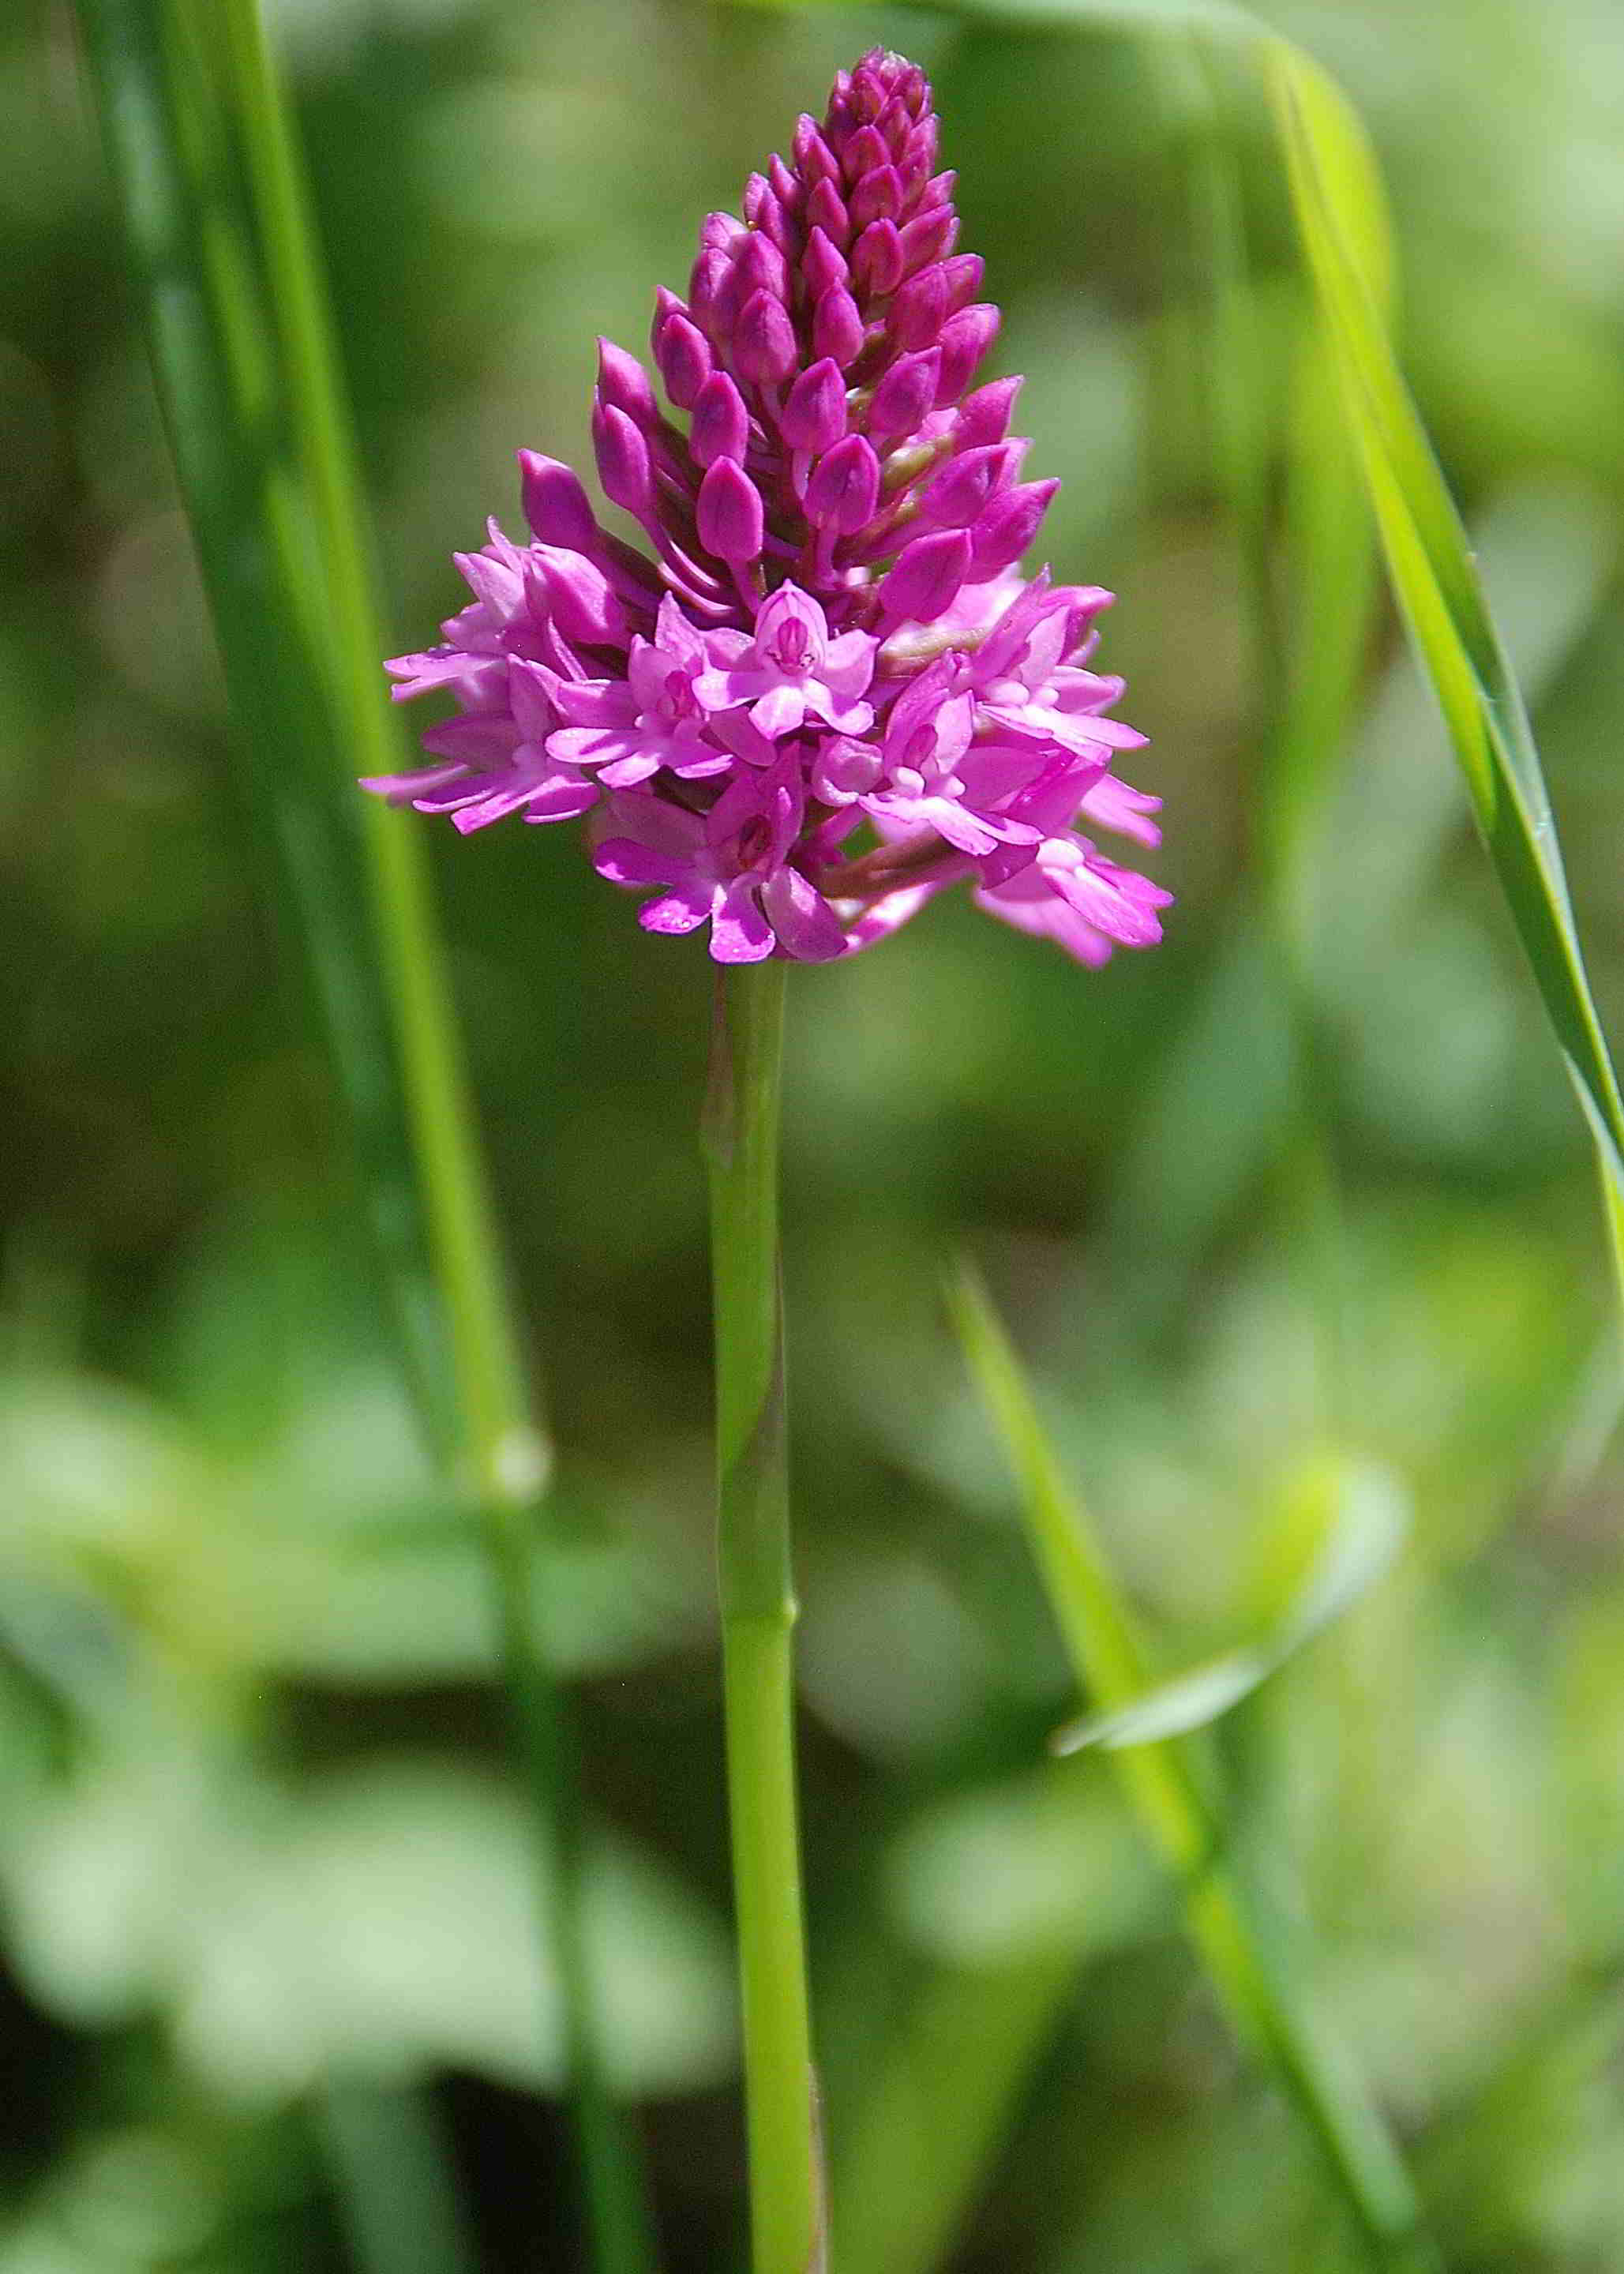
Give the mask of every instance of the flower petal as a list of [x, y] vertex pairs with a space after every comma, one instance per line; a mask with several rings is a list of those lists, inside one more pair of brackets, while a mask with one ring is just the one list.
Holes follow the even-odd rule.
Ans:
[[810, 703], [819, 691], [815, 686], [783, 681], [771, 688], [755, 703], [749, 712], [750, 723], [763, 735], [774, 739], [801, 727]]
[[845, 930], [830, 905], [798, 870], [785, 867], [762, 888], [761, 898], [778, 942], [792, 957], [804, 961], [831, 960], [846, 952]]
[[593, 852], [593, 862], [599, 874], [614, 883], [629, 887], [671, 884], [674, 881], [671, 856], [628, 838], [609, 838], [598, 844]]
[[701, 883], [683, 885], [662, 899], [647, 903], [638, 911], [638, 920], [643, 930], [662, 934], [686, 934], [697, 929], [711, 914], [715, 896], [714, 888]]
[[754, 885], [741, 880], [718, 895], [711, 925], [710, 954], [714, 960], [726, 963], [756, 962], [763, 960], [773, 952], [774, 934], [761, 908]]

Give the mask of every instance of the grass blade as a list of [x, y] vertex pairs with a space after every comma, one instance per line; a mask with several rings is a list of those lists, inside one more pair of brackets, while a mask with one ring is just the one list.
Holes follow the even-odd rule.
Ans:
[[[1146, 1829], [1182, 1884], [1190, 1932], [1220, 1999], [1240, 2032], [1260, 2053], [1314, 2136], [1372, 2267], [1386, 2274], [1434, 2274], [1437, 2263], [1411, 2184], [1383, 2120], [1360, 2084], [1321, 2037], [1282, 1958], [1281, 1922], [1268, 1918], [1226, 1854], [1223, 1821], [1180, 1742], [1174, 1740], [1115, 1751], [1110, 1758]], [[1066, 1487], [1015, 1353], [981, 1283], [966, 1268], [951, 1284], [950, 1296], [961, 1346], [1017, 1480], [1028, 1532], [1061, 1634], [1079, 1679], [1103, 1713], [1126, 1707], [1148, 1686], [1146, 1655], [1108, 1565]]]
[[1400, 372], [1380, 311], [1370, 248], [1374, 169], [1361, 128], [1335, 83], [1297, 49], [1272, 40], [1265, 56], [1297, 224], [1342, 384], [1346, 414], [1357, 440], [1395, 593], [1418, 657], [1433, 689], [1501, 888], [1596, 1143], [1614, 1264], [1624, 1287], [1624, 1106], [1586, 977], [1548, 798], [1524, 705], [1486, 602], [1464, 531]]
[[489, 1544], [516, 1735], [556, 1865], [549, 1879], [549, 1956], [560, 1981], [593, 2262], [605, 2274], [634, 2274], [647, 2263], [640, 2198], [618, 2120], [603, 2088], [585, 1963], [579, 1869], [583, 1832], [565, 1706], [531, 1624], [530, 1547], [549, 1454], [530, 1401], [472, 1126], [419, 847], [401, 818], [372, 808], [353, 788], [354, 775], [396, 764], [363, 533], [365, 520], [291, 123], [253, 0], [80, 0], [81, 21], [175, 462], [222, 649], [242, 762], [289, 938], [299, 945], [312, 1011], [355, 1142], [357, 1177], [427, 1435]]

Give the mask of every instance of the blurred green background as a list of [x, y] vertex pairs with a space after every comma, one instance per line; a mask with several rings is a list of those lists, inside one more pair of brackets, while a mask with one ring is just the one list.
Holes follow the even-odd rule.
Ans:
[[[1168, 801], [1156, 875], [1178, 894], [1166, 945], [1098, 974], [939, 903], [894, 943], [793, 987], [786, 1204], [815, 1990], [843, 2274], [1287, 2274], [1355, 2263], [1289, 2113], [1221, 2024], [1107, 1764], [1045, 1766], [1048, 1733], [1078, 1708], [985, 1425], [942, 1316], [943, 1266], [971, 1247], [1049, 1392], [1060, 1445], [1174, 1669], [1256, 1630], [1300, 1570], [1304, 1510], [1330, 1442], [1378, 1465], [1411, 1513], [1402, 1556], [1318, 1642], [1209, 1739], [1252, 1866], [1307, 1916], [1317, 1998], [1402, 2127], [1453, 2274], [1609, 2274], [1624, 2263], [1624, 1566], [1617, 1404], [1594, 1177], [1429, 702], [1384, 615], [1312, 873], [1320, 1104], [1336, 1172], [1333, 1299], [1304, 1226], [1277, 957], [1260, 912], [1277, 698], [1214, 470], [1208, 275], [1192, 234], [1191, 153], [1205, 103], [1168, 48], [1103, 33], [534, 0], [280, 0], [380, 536], [393, 646], [417, 646], [459, 601], [452, 548], [519, 522], [512, 450], [584, 458], [594, 335], [642, 348], [655, 283], [681, 287], [701, 217], [877, 37], [932, 72], [966, 242], [1007, 313], [996, 367], [1028, 374], [1019, 424], [1064, 486], [1045, 548], [1060, 575], [1112, 586], [1103, 657], [1153, 741], [1132, 777]], [[369, 2274], [567, 2265], [553, 1998], [533, 1954], [523, 1837], [492, 1688], [486, 1582], [414, 1435], [314, 1046], [237, 797], [211, 637], [117, 257], [67, 10], [15, 4], [0, 27], [0, 1047], [10, 1169], [0, 1346], [0, 2274], [359, 2266]], [[703, 1197], [692, 1132], [705, 1048], [708, 975], [697, 945], [648, 941], [562, 832], [433, 833], [439, 892], [504, 1223], [557, 1438], [556, 1536], [536, 1588], [559, 1661], [577, 1678], [600, 1839], [591, 1888], [606, 2028], [618, 2078], [639, 2107], [671, 2274], [736, 2251], [741, 2187], [710, 1551]], [[1342, 0], [1261, 11], [1338, 72], [1373, 128], [1395, 198], [1401, 336], [1534, 704], [1605, 1019], [1624, 1009], [1624, 45], [1611, 0]], [[1293, 252], [1267, 122], [1253, 102], [1235, 118], [1260, 345], [1247, 376], [1263, 417], [1282, 414]]]

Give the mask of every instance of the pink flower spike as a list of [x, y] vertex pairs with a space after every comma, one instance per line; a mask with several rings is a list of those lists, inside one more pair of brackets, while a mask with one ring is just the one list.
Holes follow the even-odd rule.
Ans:
[[940, 891], [966, 881], [988, 912], [1091, 963], [1157, 938], [1166, 893], [1098, 852], [1079, 827], [1154, 844], [1156, 801], [1116, 779], [1112, 762], [1144, 738], [1115, 715], [1123, 685], [1092, 665], [1104, 590], [1019, 572], [1056, 485], [1020, 479], [1027, 443], [1009, 435], [1018, 379], [974, 385], [998, 323], [977, 254], [958, 252], [953, 173], [939, 169], [937, 123], [919, 68], [877, 47], [836, 77], [823, 117], [795, 126], [791, 161], [771, 157], [745, 182], [742, 213], [706, 217], [687, 297], [659, 291], [648, 337], [651, 366], [601, 341], [590, 429], [603, 492], [642, 526], [642, 546], [599, 524], [585, 487], [560, 461], [527, 450], [518, 459], [530, 542], [515, 545], [493, 522], [478, 549], [455, 556], [470, 596], [431, 646], [389, 662], [397, 700], [443, 690], [456, 710], [424, 735], [425, 764], [365, 786], [474, 832], [507, 815], [540, 823], [582, 815], [598, 869], [648, 897], [639, 920], [653, 934], [707, 930], [718, 961], [835, 959], [883, 938]]

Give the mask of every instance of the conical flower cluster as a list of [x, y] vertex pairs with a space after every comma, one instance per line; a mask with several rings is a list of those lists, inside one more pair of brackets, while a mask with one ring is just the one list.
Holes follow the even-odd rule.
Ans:
[[1098, 964], [1117, 945], [1154, 945], [1168, 893], [1101, 855], [1078, 821], [1155, 844], [1155, 803], [1112, 774], [1115, 754], [1145, 739], [1110, 715], [1123, 684], [1087, 668], [1107, 592], [1019, 573], [1057, 484], [1019, 479], [1028, 443], [1008, 433], [1019, 380], [973, 383], [999, 326], [976, 255], [958, 252], [952, 173], [940, 172], [929, 87], [919, 68], [878, 49], [837, 79], [823, 123], [801, 118], [789, 163], [777, 156], [746, 185], [742, 217], [709, 216], [686, 299], [659, 292], [650, 344], [669, 411], [639, 361], [603, 342], [591, 433], [603, 493], [643, 531], [647, 551], [602, 528], [576, 475], [553, 458], [519, 454], [530, 543], [515, 546], [492, 523], [488, 546], [457, 561], [474, 597], [432, 649], [391, 662], [399, 697], [446, 689], [458, 712], [423, 736], [431, 765], [365, 786], [470, 830], [512, 814], [537, 823], [585, 817], [595, 866], [610, 880], [645, 892], [643, 927], [681, 933], [706, 926], [718, 960], [831, 960], [886, 936], [941, 887], [968, 878], [987, 911]]

